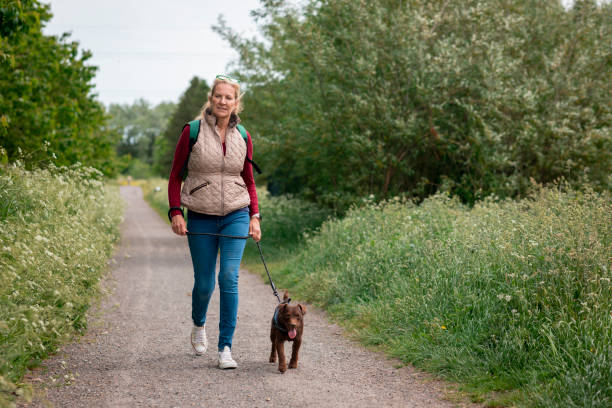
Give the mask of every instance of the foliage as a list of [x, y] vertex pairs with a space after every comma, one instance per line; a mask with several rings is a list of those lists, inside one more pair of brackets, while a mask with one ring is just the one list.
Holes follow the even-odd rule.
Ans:
[[40, 147], [48, 141], [48, 148], [56, 155], [55, 164], [62, 165], [80, 162], [97, 168], [110, 175], [115, 171], [114, 151], [117, 135], [106, 127], [106, 118], [103, 106], [94, 98], [92, 81], [97, 68], [86, 64], [92, 53], [84, 51], [79, 54], [78, 43], [68, 40], [69, 35], [47, 36], [42, 34], [42, 27], [52, 17], [48, 6], [36, 0], [21, 1], [15, 0], [2, 0], [0, 10], [0, 143], [7, 150], [8, 158], [13, 161], [20, 157], [21, 150], [30, 154], [28, 165], [42, 164], [49, 155]]
[[123, 136], [117, 147], [117, 153], [120, 157], [130, 155], [126, 166], [121, 169], [122, 174], [130, 174], [134, 177], [143, 178], [150, 176], [154, 163], [155, 151], [154, 153], [156, 139], [159, 138], [168, 121], [169, 117], [176, 108], [175, 104], [171, 102], [163, 102], [153, 107], [143, 99], [139, 99], [131, 105], [125, 104], [111, 104], [108, 109], [110, 117], [109, 126]]
[[131, 184], [139, 185], [142, 189], [144, 198], [155, 211], [159, 214], [161, 218], [167, 222], [169, 222], [167, 214], [169, 208], [167, 191], [168, 179], [156, 178], [150, 178], [142, 180], [137, 180]]
[[156, 142], [155, 161], [155, 167], [157, 174], [167, 176], [170, 172], [175, 148], [179, 138], [181, 130], [186, 123], [194, 119], [206, 101], [209, 88], [205, 81], [197, 77], [193, 77], [189, 86], [180, 98], [179, 102], [174, 112], [167, 123], [162, 135]]
[[446, 191], [470, 203], [493, 192], [503, 197], [523, 196], [528, 191], [530, 179], [549, 184], [562, 177], [579, 187], [587, 178], [599, 191], [610, 188], [612, 165], [612, 137], [610, 132], [612, 81], [611, 46], [612, 4], [597, 5], [594, 0], [579, 0], [567, 11], [558, 0], [534, 1], [385, 0], [376, 2], [347, 0], [308, 1], [300, 10], [281, 0], [269, 0], [254, 15], [260, 24], [263, 40], [241, 38], [221, 20], [215, 29], [240, 53], [235, 72], [249, 87], [243, 117], [257, 135], [263, 166], [272, 172], [270, 190], [297, 193], [341, 210], [359, 198], [373, 193], [377, 198], [406, 194], [422, 198], [437, 191]]
[[[257, 189], [259, 209], [263, 218], [261, 222], [262, 236], [261, 246], [267, 261], [274, 261], [287, 258], [290, 254], [296, 252], [304, 243], [308, 235], [316, 231], [325, 220], [332, 216], [332, 212], [328, 209], [307, 201], [288, 195], [272, 197], [265, 188], [258, 185]], [[254, 241], [248, 240], [245, 252], [245, 256], [249, 262], [260, 263], [260, 255]]]
[[[344, 218], [328, 221], [283, 268], [272, 270], [276, 283], [293, 291], [295, 295], [324, 307], [345, 324], [366, 344], [381, 347], [395, 357], [448, 378], [471, 384], [476, 392], [520, 390], [510, 403], [547, 407], [608, 407], [612, 402], [612, 293], [610, 284], [612, 277], [612, 197], [608, 194], [541, 188], [520, 201], [489, 199], [479, 202], [470, 209], [445, 195], [433, 196], [418, 206], [397, 199], [353, 209]], [[492, 407], [501, 404], [493, 395]]]
[[56, 167], [52, 164], [43, 170], [26, 170], [21, 162], [10, 165], [0, 165], [0, 406], [11, 398], [6, 393], [12, 391], [27, 367], [31, 367], [57, 348], [58, 344], [72, 337], [74, 333], [81, 332], [86, 328], [86, 313], [93, 297], [99, 292], [97, 283], [108, 266], [108, 259], [119, 236], [118, 225], [122, 211], [117, 189], [105, 187], [99, 170], [76, 164], [69, 167]]

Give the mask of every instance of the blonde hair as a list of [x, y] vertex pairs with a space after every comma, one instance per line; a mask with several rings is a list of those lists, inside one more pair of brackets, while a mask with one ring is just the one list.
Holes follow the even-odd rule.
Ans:
[[240, 84], [231, 80], [222, 78], [215, 78], [211, 89], [208, 93], [206, 102], [202, 108], [198, 116], [196, 116], [195, 120], [202, 119], [204, 118], [205, 113], [211, 106], [212, 97], [214, 93], [215, 89], [220, 83], [224, 83], [228, 84], [234, 88], [235, 92], [236, 105], [231, 114], [237, 115], [243, 110], [242, 99], [243, 93], [242, 95], [240, 91]]

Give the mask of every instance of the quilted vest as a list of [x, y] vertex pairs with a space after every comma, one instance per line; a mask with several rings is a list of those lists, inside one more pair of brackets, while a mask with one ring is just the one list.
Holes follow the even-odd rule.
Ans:
[[240, 133], [236, 128], [237, 120], [231, 121], [227, 128], [225, 141], [226, 149], [225, 157], [223, 153], [223, 147], [219, 136], [215, 129], [216, 117], [206, 111], [204, 118], [201, 123], [197, 141], [192, 148], [188, 164], [188, 174], [184, 182], [181, 192], [181, 204], [191, 210], [203, 214], [224, 216], [231, 212], [250, 205], [250, 198], [246, 185], [240, 174], [243, 169], [246, 156], [246, 145]]

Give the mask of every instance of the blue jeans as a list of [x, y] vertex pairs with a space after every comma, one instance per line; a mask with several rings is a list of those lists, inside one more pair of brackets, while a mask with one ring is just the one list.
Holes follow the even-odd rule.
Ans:
[[[222, 351], [225, 345], [231, 347], [236, 324], [238, 305], [238, 286], [239, 268], [245, 245], [247, 240], [202, 235], [197, 237], [189, 235], [188, 240], [194, 271], [195, 282], [192, 292], [192, 318], [195, 326], [203, 326], [206, 321], [206, 315], [209, 303], [215, 287], [215, 271], [217, 255], [220, 251], [220, 268], [218, 279], [220, 294], [220, 312], [218, 350]], [[203, 232], [229, 235], [244, 236], [248, 235], [249, 225], [249, 212], [247, 207], [222, 216], [205, 215], [188, 211], [188, 231], [199, 233]]]

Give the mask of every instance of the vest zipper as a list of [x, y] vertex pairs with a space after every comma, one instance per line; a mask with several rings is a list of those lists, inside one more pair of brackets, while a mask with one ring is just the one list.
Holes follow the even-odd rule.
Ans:
[[[221, 179], [221, 214], [225, 216], [224, 207], [224, 197], [225, 193], [224, 186], [224, 176], [225, 160], [225, 156], [223, 153], [223, 146], [221, 143], [222, 154], [222, 158]], [[227, 131], [226, 129], [226, 152], [227, 150]]]
[[189, 194], [191, 195], [198, 190], [205, 187], [210, 184], [209, 182], [205, 182], [197, 186], [191, 190], [190, 190]]

